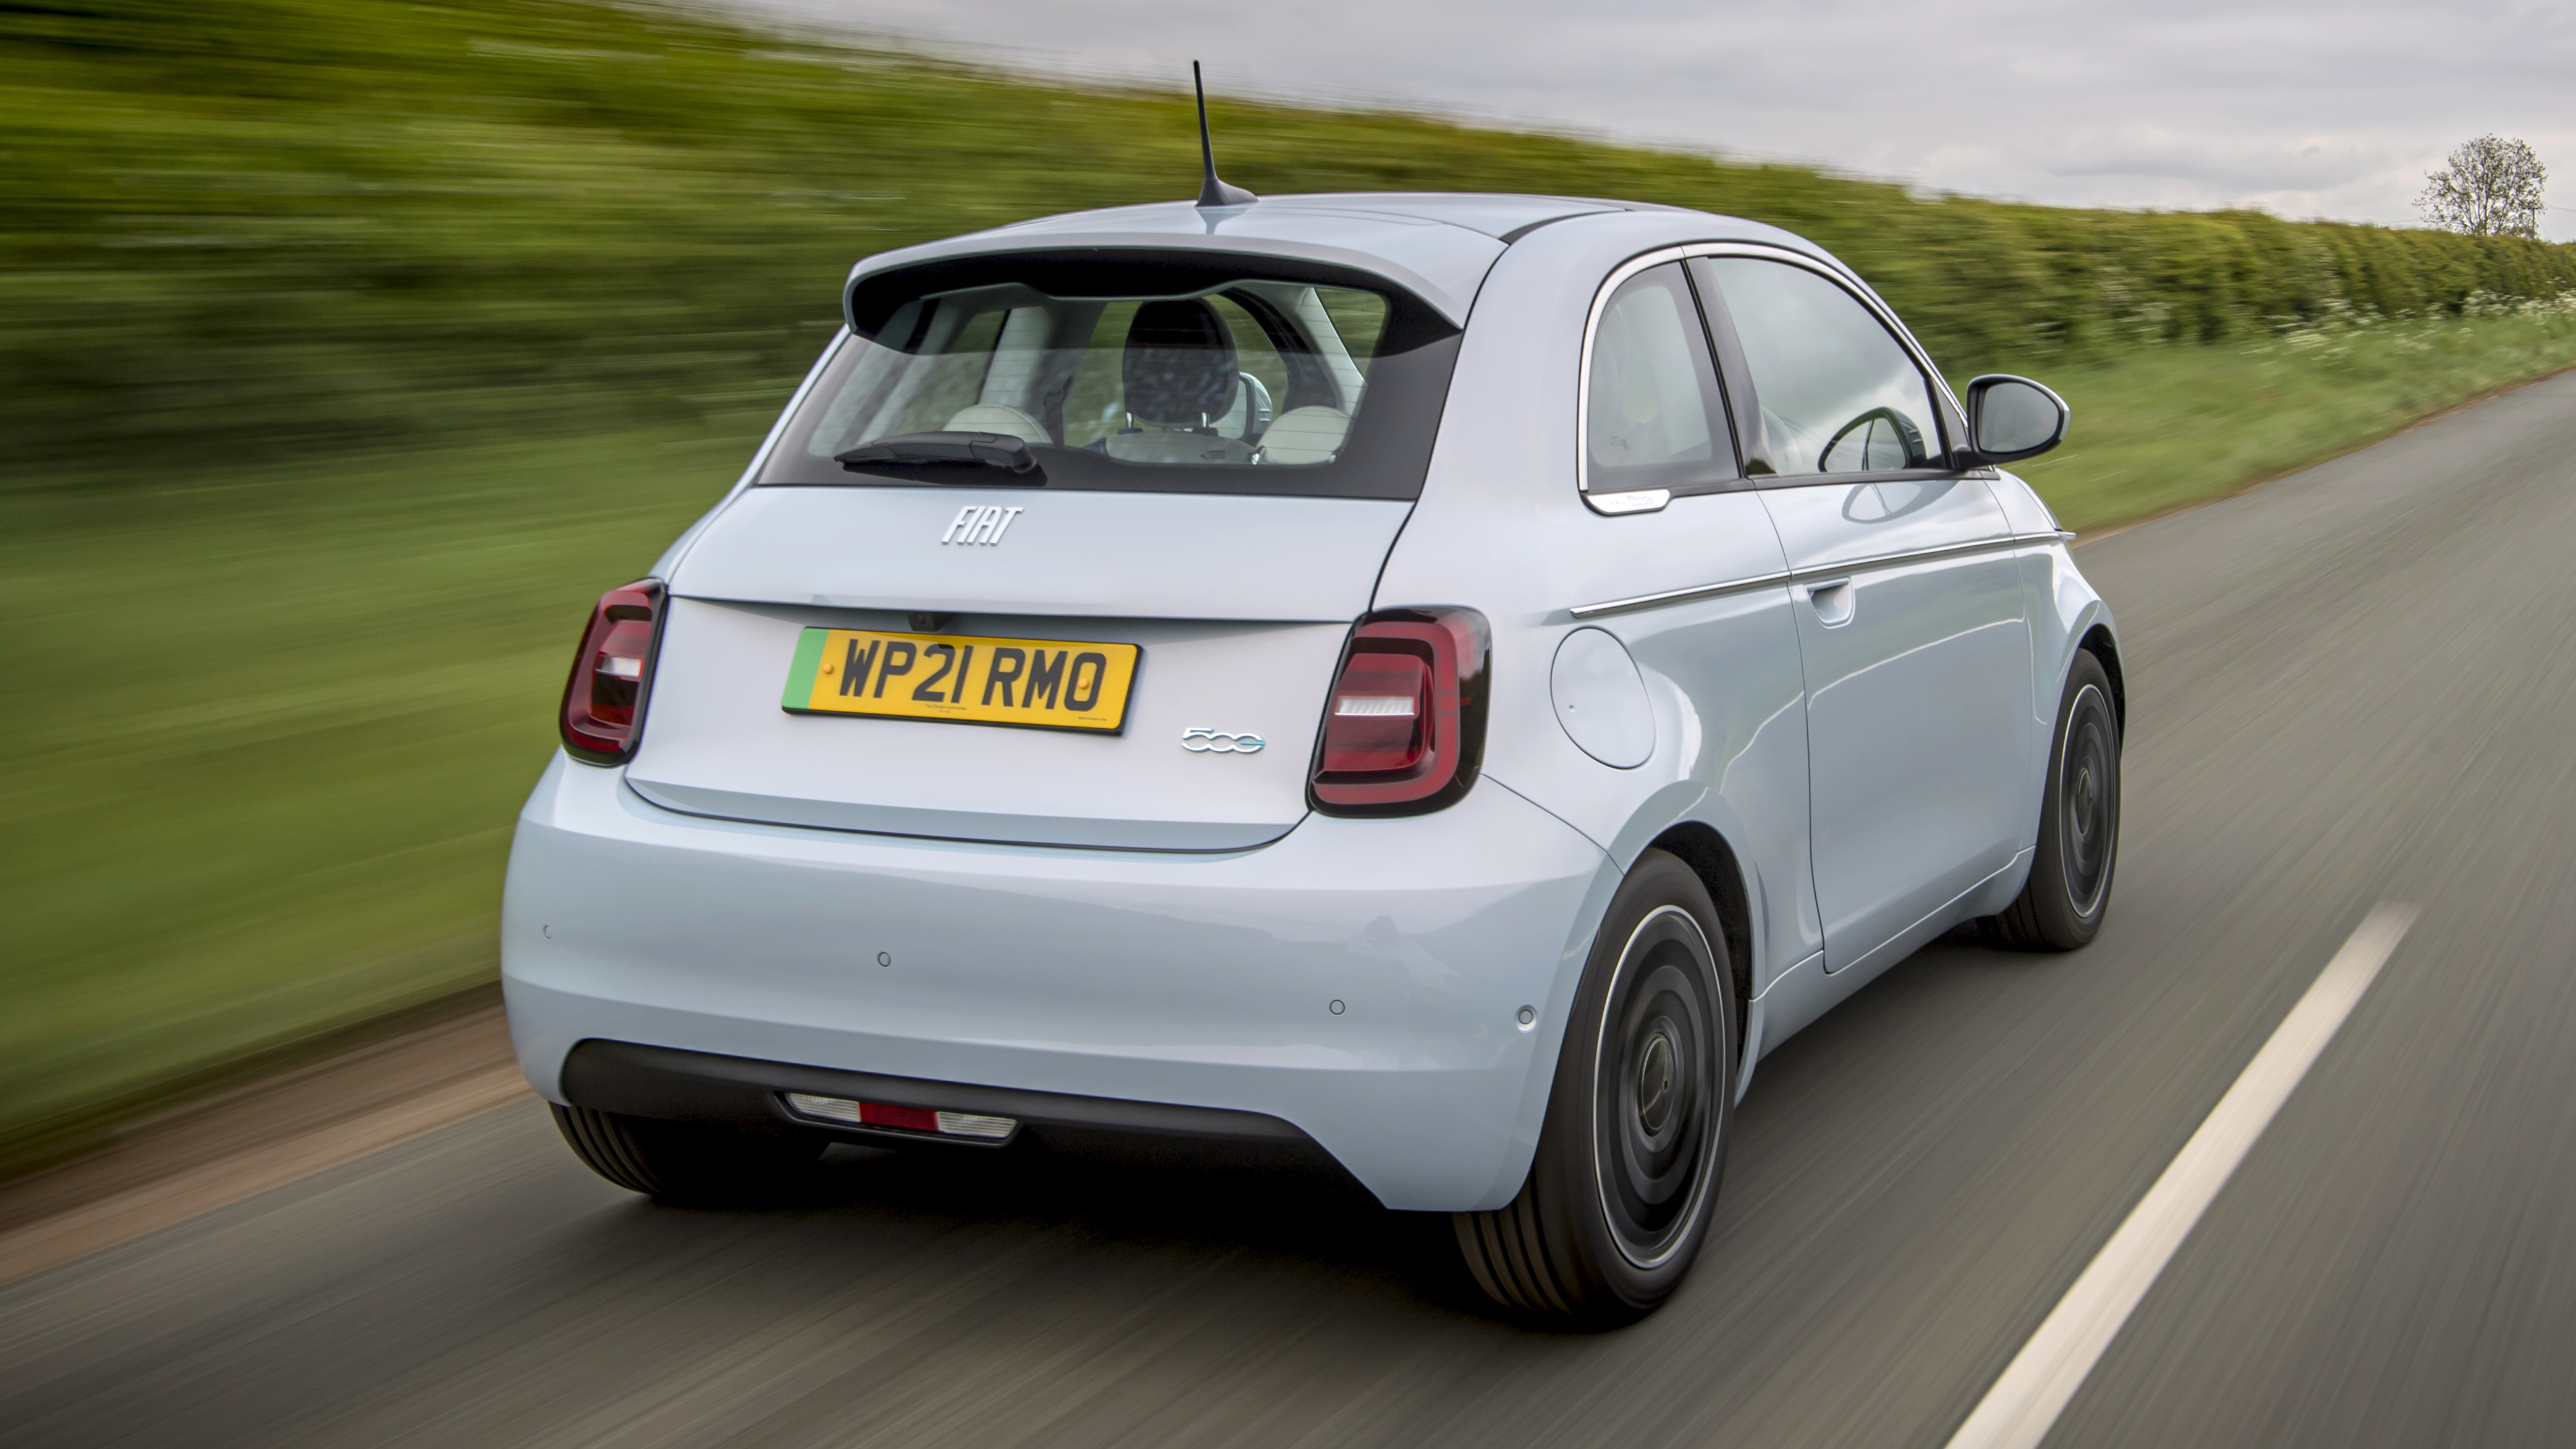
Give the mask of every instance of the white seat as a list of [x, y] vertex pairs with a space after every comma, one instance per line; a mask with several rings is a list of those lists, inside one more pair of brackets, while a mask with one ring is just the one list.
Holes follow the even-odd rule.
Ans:
[[1011, 435], [1033, 445], [1051, 444], [1053, 440], [1045, 428], [1021, 409], [1002, 404], [979, 403], [962, 409], [948, 421], [947, 430]]
[[1130, 432], [1110, 435], [1105, 441], [1105, 452], [1119, 461], [1167, 464], [1244, 465], [1252, 461], [1253, 448], [1239, 440], [1202, 432], [1175, 430]]
[[1350, 416], [1337, 408], [1308, 406], [1289, 410], [1274, 421], [1262, 438], [1259, 460], [1266, 464], [1313, 464], [1333, 461], [1350, 427]]

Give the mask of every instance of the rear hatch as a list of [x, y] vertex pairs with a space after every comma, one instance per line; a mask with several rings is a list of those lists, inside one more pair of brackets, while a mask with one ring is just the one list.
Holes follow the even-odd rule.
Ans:
[[1308, 768], [1337, 656], [1421, 487], [1456, 351], [1458, 327], [1402, 286], [1341, 264], [1175, 249], [1085, 247], [894, 264], [854, 278], [845, 300], [849, 331], [782, 426], [758, 479], [709, 524], [676, 568], [630, 784], [667, 808], [746, 820], [952, 839], [1135, 849], [1233, 851], [1275, 840], [1304, 816]]
[[[643, 736], [627, 778], [640, 795], [670, 809], [725, 818], [952, 839], [1095, 847], [1208, 851], [1250, 848], [1284, 835], [1305, 813], [1307, 772], [1335, 662], [1410, 505], [1377, 499], [1082, 493], [1016, 489], [752, 488], [707, 529], [676, 573]], [[957, 693], [931, 676], [966, 650], [967, 706], [1027, 693], [1027, 675], [1080, 659], [1082, 645], [1132, 645], [1139, 651], [1116, 732], [1010, 726], [1055, 716], [1044, 708], [996, 723], [800, 711], [815, 668], [790, 685], [809, 630], [839, 630], [828, 666], [846, 660], [853, 641], [877, 648], [873, 704]], [[962, 513], [1016, 508], [998, 544], [948, 542]], [[1053, 640], [1066, 648], [1008, 670], [996, 691], [992, 654]], [[1101, 684], [1096, 666], [1046, 702], [1060, 709]], [[893, 642], [913, 642], [912, 666], [889, 682]]]

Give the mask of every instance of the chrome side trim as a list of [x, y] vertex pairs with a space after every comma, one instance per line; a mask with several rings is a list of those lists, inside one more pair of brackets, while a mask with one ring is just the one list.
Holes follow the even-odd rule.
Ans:
[[1990, 552], [2011, 550], [2072, 535], [2003, 536], [1959, 544], [1826, 562], [1801, 569], [1780, 571], [1731, 581], [1620, 599], [1571, 606], [1568, 611], [1577, 621], [1668, 604], [1692, 601], [1877, 568]]
[[2002, 536], [1977, 541], [1871, 556], [1834, 560], [1790, 572], [1790, 578], [1794, 581], [1933, 560], [2028, 547], [2031, 539], [2014, 536]]
[[1617, 600], [1573, 606], [1568, 611], [1577, 621], [1666, 604], [1699, 600], [1786, 584], [1795, 576], [1790, 571], [1781, 571], [1723, 583], [1700, 586]]

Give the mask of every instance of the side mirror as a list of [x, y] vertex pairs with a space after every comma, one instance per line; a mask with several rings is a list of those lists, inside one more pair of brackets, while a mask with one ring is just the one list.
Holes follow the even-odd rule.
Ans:
[[2013, 462], [2043, 454], [2063, 442], [2072, 413], [2063, 399], [2043, 385], [2017, 376], [1992, 374], [1975, 377], [1967, 387], [1966, 406], [1971, 445], [1958, 451], [1957, 465], [1967, 467]]

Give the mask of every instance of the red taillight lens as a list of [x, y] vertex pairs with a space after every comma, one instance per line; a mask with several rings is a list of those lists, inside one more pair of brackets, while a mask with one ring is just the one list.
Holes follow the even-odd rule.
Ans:
[[1354, 629], [1327, 705], [1310, 786], [1311, 804], [1324, 814], [1392, 815], [1428, 812], [1455, 802], [1473, 783], [1480, 765], [1486, 709], [1489, 633], [1484, 617], [1467, 608], [1429, 607], [1379, 611], [1368, 616]]
[[624, 762], [632, 752], [639, 728], [643, 696], [664, 599], [664, 585], [649, 578], [609, 592], [600, 598], [585, 633], [564, 693], [559, 719], [562, 741], [568, 753], [590, 763], [611, 765]]

